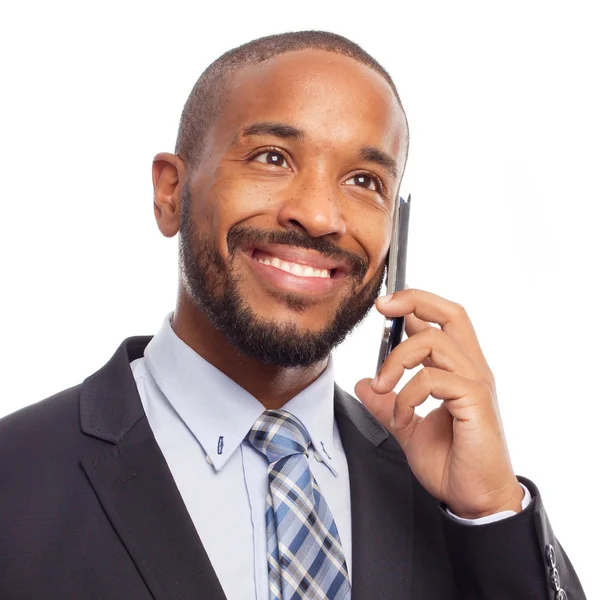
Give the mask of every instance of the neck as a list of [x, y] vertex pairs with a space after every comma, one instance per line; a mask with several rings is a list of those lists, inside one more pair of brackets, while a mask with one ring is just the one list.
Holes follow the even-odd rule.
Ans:
[[215, 329], [202, 312], [185, 295], [180, 293], [172, 323], [172, 327], [177, 336], [201, 356], [260, 401], [268, 409], [278, 409], [318, 378], [327, 365], [327, 359], [310, 367], [300, 367], [286, 368], [262, 363], [246, 356], [229, 344], [221, 332]]

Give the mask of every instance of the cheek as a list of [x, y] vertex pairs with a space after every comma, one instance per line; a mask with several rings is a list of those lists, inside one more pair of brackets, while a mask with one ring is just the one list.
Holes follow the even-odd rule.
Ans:
[[264, 183], [238, 177], [228, 177], [219, 185], [217, 194], [219, 199], [219, 203], [223, 213], [227, 213], [227, 217], [233, 221], [246, 219], [254, 215], [261, 214], [267, 212], [275, 207], [277, 203], [277, 195], [271, 186], [265, 185]]
[[246, 222], [260, 227], [271, 228], [275, 227], [275, 218], [278, 202], [277, 195], [271, 187], [259, 182], [245, 179], [223, 171], [217, 173], [208, 186], [198, 186], [197, 196], [200, 200], [196, 205], [196, 221], [202, 224], [198, 227], [215, 239], [224, 256], [227, 252], [226, 240], [229, 230], [235, 225]]
[[355, 221], [352, 226], [348, 228], [354, 238], [362, 247], [368, 258], [369, 264], [368, 273], [366, 278], [370, 279], [383, 263], [387, 255], [391, 236], [389, 216], [379, 211], [374, 211], [372, 215], [365, 211]]

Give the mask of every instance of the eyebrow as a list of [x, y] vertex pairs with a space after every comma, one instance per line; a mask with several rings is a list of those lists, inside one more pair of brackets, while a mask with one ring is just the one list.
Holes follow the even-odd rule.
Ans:
[[398, 171], [395, 159], [386, 153], [372, 146], [363, 146], [360, 151], [360, 157], [364, 160], [376, 163], [383, 167], [394, 179], [398, 176]]
[[251, 125], [243, 130], [240, 137], [255, 136], [273, 136], [286, 139], [295, 139], [301, 141], [304, 139], [304, 132], [301, 130], [295, 127], [281, 123], [271, 122], [259, 122]]

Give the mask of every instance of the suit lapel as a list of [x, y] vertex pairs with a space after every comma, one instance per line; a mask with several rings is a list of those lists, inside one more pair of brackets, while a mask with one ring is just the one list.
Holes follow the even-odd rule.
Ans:
[[84, 432], [111, 443], [99, 454], [83, 458], [81, 463], [96, 494], [113, 526], [155, 599], [177, 598], [181, 600], [196, 600], [200, 597], [225, 600], [224, 594], [162, 454], [155, 440], [145, 416], [129, 366], [130, 361], [141, 356], [150, 338], [131, 338], [123, 343], [106, 366], [84, 382], [80, 399], [81, 426]]
[[402, 451], [398, 445], [358, 401], [336, 386], [335, 397], [336, 419], [348, 463], [351, 495], [352, 547], [352, 600], [401, 600], [410, 598], [413, 538], [413, 515], [411, 474]]

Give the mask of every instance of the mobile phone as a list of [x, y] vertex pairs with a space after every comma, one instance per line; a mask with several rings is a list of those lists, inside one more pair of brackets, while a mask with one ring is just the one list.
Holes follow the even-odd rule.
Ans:
[[[406, 277], [406, 265], [408, 234], [408, 229], [411, 201], [410, 193], [406, 201], [399, 196], [394, 209], [392, 234], [387, 262], [387, 275], [386, 294], [390, 295], [397, 291], [405, 289]], [[383, 363], [392, 350], [401, 342], [404, 331], [404, 317], [390, 318], [385, 319], [376, 372], [377, 374]]]

